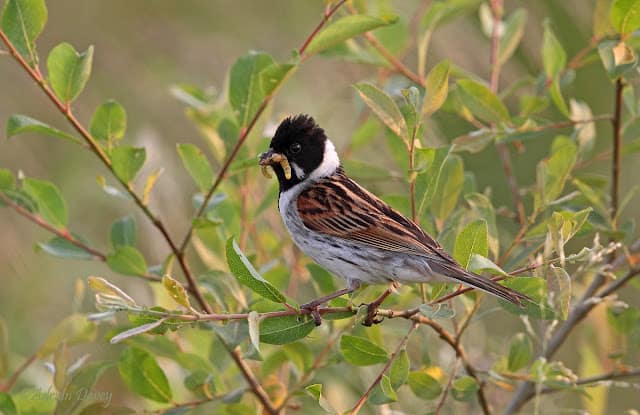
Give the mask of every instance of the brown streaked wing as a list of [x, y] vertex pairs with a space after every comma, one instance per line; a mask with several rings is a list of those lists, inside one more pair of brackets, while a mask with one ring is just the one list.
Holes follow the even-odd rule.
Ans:
[[385, 250], [408, 253], [428, 257], [438, 256], [448, 262], [455, 262], [447, 253], [443, 251], [439, 244], [416, 225], [384, 202], [350, 179], [341, 170], [329, 177], [321, 180], [302, 192], [297, 199], [297, 209], [304, 225], [312, 230]]

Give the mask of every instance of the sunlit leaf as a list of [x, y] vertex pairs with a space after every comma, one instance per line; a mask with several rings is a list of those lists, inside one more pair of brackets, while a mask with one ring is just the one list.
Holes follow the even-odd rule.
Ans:
[[367, 366], [385, 362], [389, 359], [387, 353], [384, 349], [365, 338], [348, 335], [342, 335], [340, 342], [340, 350], [346, 361], [355, 366]]
[[473, 377], [469, 376], [463, 376], [456, 379], [452, 382], [451, 394], [454, 399], [460, 401], [464, 401], [464, 402], [472, 400], [475, 396], [479, 386], [477, 382]]
[[389, 369], [389, 377], [391, 385], [394, 389], [396, 389], [403, 385], [407, 381], [408, 377], [410, 368], [410, 363], [407, 352], [404, 348], [403, 350], [401, 350]]
[[185, 287], [179, 282], [170, 276], [168, 275], [163, 275], [162, 282], [163, 286], [168, 293], [175, 302], [190, 310], [192, 309], [187, 291]]
[[387, 375], [383, 375], [380, 381], [372, 391], [369, 400], [370, 403], [376, 405], [388, 404], [389, 403], [396, 402], [398, 399], [397, 395]]
[[52, 183], [47, 181], [30, 178], [23, 179], [23, 190], [37, 203], [38, 211], [46, 221], [55, 227], [59, 228], [63, 228], [67, 225], [68, 219], [67, 207], [63, 197], [58, 188]]
[[1, 26], [3, 31], [21, 56], [25, 58], [29, 64], [33, 67], [37, 64], [38, 60], [35, 45], [35, 41], [42, 31], [47, 20], [48, 14], [45, 2], [44, 0], [6, 0], [2, 14], [2, 21]]
[[233, 238], [231, 238], [227, 241], [226, 248], [227, 262], [231, 271], [238, 281], [249, 288], [257, 294], [273, 302], [282, 303], [286, 301], [285, 296], [276, 289], [272, 284], [267, 281], [260, 275], [242, 252]]
[[131, 246], [121, 245], [116, 248], [114, 253], [107, 255], [106, 263], [114, 271], [126, 275], [131, 275], [138, 276], [147, 274], [147, 265], [144, 256], [136, 248]]
[[296, 68], [296, 64], [285, 64], [273, 63], [260, 72], [260, 82], [263, 94], [266, 96], [271, 94], [279, 88], [287, 77], [289, 76], [290, 72]]
[[525, 367], [531, 360], [533, 356], [533, 346], [529, 337], [524, 333], [516, 333], [511, 340], [509, 348], [508, 360], [507, 367], [509, 371], [516, 372]]
[[448, 87], [450, 68], [450, 64], [447, 59], [436, 64], [426, 77], [425, 95], [422, 107], [422, 114], [429, 115], [437, 111], [445, 101], [448, 93]]
[[395, 101], [385, 92], [374, 85], [367, 83], [359, 83], [354, 86], [357, 90], [363, 100], [385, 125], [395, 134], [402, 139], [407, 140], [408, 134], [408, 129], [404, 117]]
[[458, 235], [455, 242], [454, 257], [464, 268], [468, 268], [471, 258], [473, 254], [478, 254], [486, 257], [488, 253], [487, 222], [483, 219], [478, 219], [468, 224]]
[[350, 15], [341, 18], [333, 22], [323, 29], [308, 45], [305, 52], [308, 56], [322, 51], [345, 41], [353, 37], [372, 30], [379, 27], [395, 23], [397, 20], [397, 16], [384, 16], [379, 18], [363, 15]]
[[431, 201], [431, 211], [437, 219], [443, 222], [447, 219], [454, 210], [456, 206], [463, 187], [464, 179], [464, 170], [462, 158], [454, 154], [446, 158], [442, 167], [440, 176], [438, 181], [437, 190], [433, 195]]
[[83, 90], [90, 76], [93, 57], [93, 46], [90, 46], [84, 53], [77, 53], [73, 46], [67, 43], [61, 43], [52, 50], [49, 55], [47, 61], [47, 67], [51, 86], [55, 93], [63, 102], [68, 103], [72, 102]]
[[640, 28], [640, 0], [614, 0], [610, 12], [610, 16], [611, 22], [618, 33], [622, 35], [629, 34]]
[[334, 415], [338, 414], [338, 412], [329, 402], [322, 394], [322, 384], [313, 384], [305, 387], [305, 392], [310, 396], [317, 401], [321, 408], [327, 413]]
[[122, 379], [129, 389], [142, 396], [157, 402], [166, 403], [170, 402], [172, 398], [172, 393], [166, 375], [153, 356], [144, 350], [135, 347], [131, 347], [124, 350], [120, 356], [119, 365], [119, 371]]
[[408, 382], [410, 388], [417, 397], [427, 400], [434, 400], [442, 393], [442, 387], [436, 379], [424, 371], [413, 371], [409, 373]]
[[19, 415], [18, 410], [12, 398], [8, 393], [0, 392], [0, 413], [4, 415]]
[[280, 345], [294, 342], [307, 336], [315, 327], [315, 322], [309, 315], [302, 315], [300, 316], [287, 316], [263, 319], [260, 323], [260, 341], [264, 343], [271, 344]]
[[129, 146], [121, 146], [114, 149], [111, 156], [112, 166], [114, 171], [118, 178], [119, 178], [126, 183], [130, 183], [134, 179], [146, 160], [146, 152], [145, 148], [137, 148]]
[[6, 131], [7, 138], [10, 138], [18, 134], [25, 133], [34, 133], [48, 135], [54, 137], [59, 138], [73, 142], [77, 144], [82, 144], [81, 140], [76, 137], [54, 128], [40, 121], [24, 115], [15, 114], [10, 116], [7, 122]]
[[544, 70], [547, 78], [551, 79], [556, 78], [565, 67], [567, 58], [566, 53], [556, 36], [547, 20], [544, 25], [544, 31], [542, 49], [542, 57]]
[[511, 13], [505, 21], [504, 32], [500, 38], [498, 62], [502, 65], [511, 57], [519, 45], [522, 38], [527, 20], [527, 14], [526, 10], [520, 8]]
[[252, 51], [248, 54], [239, 58], [231, 67], [229, 85], [229, 102], [234, 111], [237, 120], [240, 127], [245, 127], [256, 114], [259, 106], [263, 100], [265, 95], [262, 88], [260, 75], [263, 70], [275, 64], [273, 59], [269, 54]]
[[486, 85], [470, 79], [460, 79], [457, 83], [464, 105], [477, 117], [484, 121], [491, 123], [504, 122], [508, 122], [510, 119], [509, 113], [506, 107], [499, 97], [492, 92]]
[[209, 163], [202, 151], [192, 144], [177, 144], [177, 150], [185, 167], [202, 192], [206, 192], [212, 184], [213, 178], [213, 173]]
[[123, 138], [126, 132], [127, 118], [125, 109], [121, 104], [114, 100], [108, 100], [99, 106], [93, 114], [90, 124], [90, 134], [96, 139], [112, 143]]

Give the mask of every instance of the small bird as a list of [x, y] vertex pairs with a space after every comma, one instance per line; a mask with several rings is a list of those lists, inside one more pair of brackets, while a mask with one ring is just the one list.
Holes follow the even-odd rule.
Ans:
[[462, 283], [489, 293], [521, 306], [529, 297], [486, 278], [466, 270], [447, 253], [438, 242], [413, 222], [348, 177], [342, 166], [334, 145], [311, 116], [297, 115], [285, 119], [278, 127], [267, 152], [260, 155], [259, 163], [267, 177], [269, 165], [275, 173], [279, 183], [279, 212], [295, 244], [307, 255], [324, 268], [347, 281], [346, 288], [301, 306], [310, 311], [319, 325], [321, 320], [317, 310], [319, 306], [336, 297], [352, 292], [363, 284], [390, 284], [389, 289], [370, 305], [364, 325], [372, 325], [378, 307], [399, 283], [418, 283], [440, 281]]

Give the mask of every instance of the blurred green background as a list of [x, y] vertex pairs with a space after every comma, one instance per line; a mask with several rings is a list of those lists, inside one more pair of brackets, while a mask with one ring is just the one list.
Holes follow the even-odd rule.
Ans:
[[[128, 143], [147, 146], [147, 161], [143, 174], [161, 166], [165, 169], [152, 195], [152, 205], [175, 236], [183, 235], [192, 210], [190, 201], [193, 187], [175, 152], [175, 142], [203, 143], [197, 130], [184, 114], [184, 105], [171, 95], [170, 86], [181, 83], [197, 84], [224, 93], [228, 67], [249, 50], [264, 50], [285, 61], [317, 23], [325, 8], [321, 0], [222, 1], [198, 0], [167, 1], [93, 0], [49, 0], [49, 20], [37, 46], [42, 57], [60, 41], [67, 41], [80, 50], [95, 45], [93, 73], [85, 91], [72, 106], [78, 117], [87, 125], [95, 108], [107, 98], [115, 98], [128, 110]], [[61, 260], [33, 250], [37, 242], [49, 239], [49, 235], [6, 208], [0, 211], [0, 313], [8, 322], [12, 352], [30, 354], [57, 322], [70, 313], [76, 279], [98, 274], [128, 289], [131, 294], [144, 300], [148, 286], [110, 272], [102, 263]], [[68, 200], [71, 229], [79, 231], [99, 250], [108, 250], [108, 227], [116, 219], [130, 212], [136, 212], [141, 250], [153, 264], [163, 259], [169, 249], [133, 206], [108, 197], [96, 183], [96, 175], [107, 173], [92, 154], [58, 140], [32, 135], [0, 140], [0, 167], [54, 181]], [[307, 61], [279, 93], [269, 119], [276, 123], [284, 114], [304, 112], [314, 116], [340, 148], [346, 145], [357, 125], [362, 105], [351, 84], [376, 77], [376, 70], [364, 65], [340, 62], [317, 56]], [[540, 70], [543, 20], [548, 18], [570, 58], [590, 42], [595, 0], [553, 0], [519, 1], [505, 0], [507, 12], [522, 6], [530, 13], [521, 47], [502, 70], [501, 87], [527, 74], [535, 77]], [[482, 32], [477, 14], [470, 14], [435, 31], [427, 66], [446, 58], [468, 71], [489, 78], [489, 40]], [[11, 113], [26, 114], [69, 132], [66, 122], [12, 59], [0, 54], [0, 119], [3, 124]], [[594, 114], [612, 113], [613, 89], [599, 61], [577, 71], [577, 77], [567, 94], [588, 102]], [[495, 150], [491, 147], [476, 155], [463, 154], [466, 170], [475, 172], [479, 190], [491, 185], [494, 205], [512, 205]], [[526, 152], [512, 156], [521, 187], [535, 183], [535, 164], [548, 153], [551, 135], [526, 143]], [[473, 128], [461, 121], [452, 122], [444, 115], [428, 135], [430, 143], [444, 142]], [[640, 406], [640, 398], [626, 390], [611, 390], [611, 414]], [[484, 328], [502, 336], [516, 324], [512, 315], [492, 319], [491, 326], [476, 326], [469, 338]], [[404, 0], [390, 2], [406, 22], [422, 1]], [[633, 174], [638, 158], [624, 160], [622, 190], [638, 182]], [[598, 123], [597, 149], [609, 148], [611, 129], [606, 122]], [[353, 154], [356, 159], [379, 157], [382, 163], [390, 160], [376, 148]], [[570, 365], [578, 360], [569, 344], [559, 356]], [[638, 216], [636, 197], [623, 217]], [[593, 171], [608, 172], [608, 162], [591, 165]], [[387, 188], [389, 183], [365, 183], [374, 190]], [[560, 394], [551, 399], [578, 399], [578, 395]], [[582, 333], [595, 343], [597, 334], [588, 330]], [[412, 52], [405, 61], [412, 67], [416, 63]], [[91, 300], [87, 298], [84, 310], [92, 310]]]

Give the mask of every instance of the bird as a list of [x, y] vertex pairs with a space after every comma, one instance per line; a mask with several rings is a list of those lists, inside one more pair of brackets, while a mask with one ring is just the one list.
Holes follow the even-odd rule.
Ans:
[[529, 297], [489, 279], [465, 269], [432, 237], [419, 226], [353, 180], [346, 174], [333, 143], [310, 115], [300, 114], [285, 118], [276, 129], [268, 150], [259, 156], [259, 164], [267, 178], [271, 167], [277, 178], [279, 186], [278, 208], [283, 221], [295, 245], [323, 268], [346, 281], [346, 288], [302, 305], [314, 318], [317, 325], [321, 324], [318, 307], [336, 297], [353, 292], [363, 284], [388, 284], [389, 288], [376, 300], [368, 305], [368, 312], [364, 324], [369, 325], [379, 322], [375, 317], [377, 309], [387, 296], [400, 284], [444, 281], [461, 283], [486, 292], [522, 307]]

